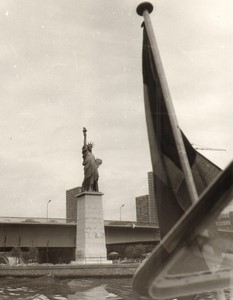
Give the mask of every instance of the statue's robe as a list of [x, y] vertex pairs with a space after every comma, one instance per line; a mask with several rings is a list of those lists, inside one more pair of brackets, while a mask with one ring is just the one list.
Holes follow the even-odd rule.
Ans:
[[98, 166], [96, 162], [96, 160], [92, 152], [88, 151], [88, 149], [84, 149], [83, 152], [83, 156], [84, 176], [84, 180], [82, 186], [85, 191], [93, 190], [94, 191], [98, 191], [98, 187], [97, 183], [99, 175], [98, 172]]

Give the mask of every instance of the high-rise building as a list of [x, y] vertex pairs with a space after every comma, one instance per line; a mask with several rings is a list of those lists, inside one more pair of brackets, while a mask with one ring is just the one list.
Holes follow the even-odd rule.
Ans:
[[147, 195], [136, 197], [136, 209], [137, 221], [142, 222], [147, 222], [154, 223], [158, 225], [158, 215], [156, 199], [154, 189], [154, 179], [153, 172], [148, 172], [148, 195]]
[[136, 197], [136, 217], [138, 222], [150, 222], [149, 213], [149, 197], [148, 195], [144, 195], [142, 196]]
[[66, 191], [66, 216], [67, 222], [76, 222], [77, 220], [77, 195], [81, 193], [82, 192], [82, 188], [80, 187], [76, 187]]
[[151, 223], [155, 223], [158, 224], [158, 214], [156, 198], [155, 193], [155, 184], [154, 179], [153, 172], [148, 172], [148, 186], [149, 196], [148, 194], [149, 202], [149, 218]]

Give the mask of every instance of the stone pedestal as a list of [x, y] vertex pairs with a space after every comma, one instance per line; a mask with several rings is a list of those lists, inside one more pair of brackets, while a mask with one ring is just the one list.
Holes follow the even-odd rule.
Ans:
[[95, 264], [108, 263], [106, 253], [106, 247], [104, 226], [103, 213], [102, 196], [103, 194], [99, 192], [85, 192], [77, 195], [77, 218], [76, 241], [76, 259], [75, 263], [82, 264]]

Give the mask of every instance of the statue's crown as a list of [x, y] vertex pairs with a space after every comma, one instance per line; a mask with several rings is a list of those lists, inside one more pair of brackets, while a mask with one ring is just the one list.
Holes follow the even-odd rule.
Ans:
[[94, 142], [91, 141], [87, 143], [87, 147], [93, 147], [94, 146]]

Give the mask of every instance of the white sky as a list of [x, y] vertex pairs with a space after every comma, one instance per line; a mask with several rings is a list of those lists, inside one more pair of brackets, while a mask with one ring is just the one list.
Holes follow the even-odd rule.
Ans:
[[[135, 197], [147, 193], [147, 172], [151, 170], [150, 158], [144, 112], [141, 66], [142, 33], [141, 24], [143, 20], [135, 11], [139, 1], [127, 0], [48, 0], [44, 1], [32, 0], [0, 0], [0, 42], [1, 80], [0, 99], [1, 103], [0, 118], [0, 196], [1, 216], [29, 216], [46, 217], [47, 200], [51, 199], [49, 217], [65, 217], [65, 190], [81, 185], [83, 177], [81, 148], [83, 143], [82, 130], [83, 125], [87, 128], [88, 139], [95, 142], [93, 153], [104, 161], [99, 170], [100, 175], [99, 186], [104, 195], [104, 219], [119, 219], [119, 207], [124, 203], [122, 211], [122, 219], [134, 220], [136, 216], [135, 209]], [[157, 0], [151, 18], [179, 123], [191, 143], [214, 148], [223, 148], [228, 151], [206, 151], [202, 153], [223, 169], [231, 161], [233, 146], [232, 138], [233, 52], [233, 24], [232, 20], [233, 2], [229, 0]]]

